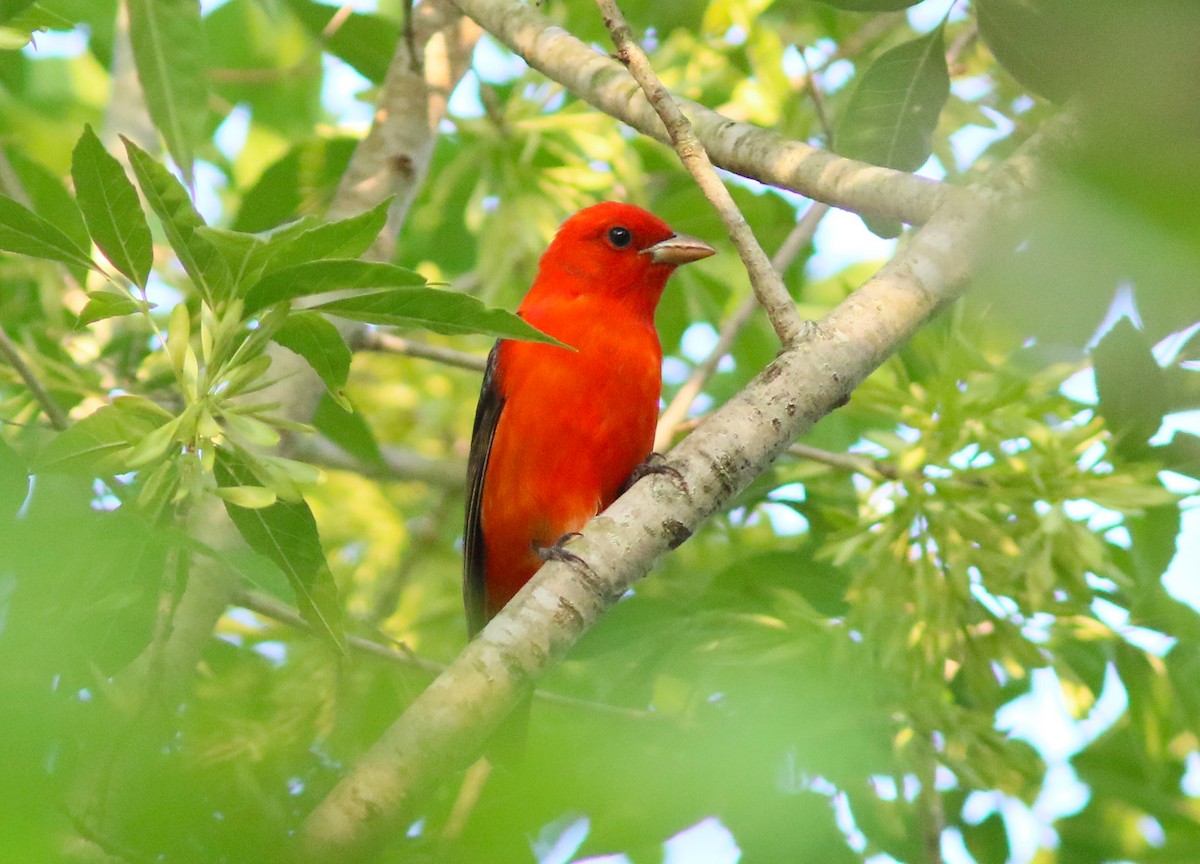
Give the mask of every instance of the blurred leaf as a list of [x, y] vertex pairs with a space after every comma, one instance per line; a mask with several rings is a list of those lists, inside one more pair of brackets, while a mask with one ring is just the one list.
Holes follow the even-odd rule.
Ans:
[[[22, 457], [4, 440], [0, 438], [0, 520], [12, 519], [25, 500], [29, 490], [29, 476]], [[0, 632], [4, 627], [0, 626]]]
[[313, 310], [372, 324], [406, 327], [420, 327], [448, 335], [475, 333], [503, 338], [508, 338], [562, 345], [558, 341], [536, 329], [514, 314], [500, 309], [487, 307], [475, 297], [451, 291], [431, 288], [401, 288], [349, 297], [316, 305]]
[[1004, 821], [999, 811], [994, 811], [978, 824], [962, 823], [961, 829], [966, 847], [977, 864], [1004, 864], [1009, 860], [1010, 848]]
[[323, 39], [328, 52], [343, 60], [374, 84], [382, 84], [401, 33], [393, 21], [382, 16], [357, 12], [353, 12], [341, 19], [338, 27], [330, 34], [326, 32], [331, 19], [338, 11], [337, 7], [304, 0], [287, 0], [287, 5], [313, 36]]
[[92, 238], [111, 263], [135, 284], [145, 289], [153, 263], [151, 235], [135, 189], [117, 159], [108, 153], [88, 124], [75, 149], [71, 168], [77, 197]]
[[127, 470], [122, 460], [128, 450], [162, 425], [164, 420], [136, 407], [133, 411], [124, 403], [115, 402], [104, 406], [58, 433], [38, 454], [32, 466], [34, 473], [46, 472], [83, 474], [92, 477]]
[[837, 152], [844, 156], [904, 171], [914, 171], [924, 163], [932, 151], [931, 140], [942, 109], [949, 95], [949, 81], [943, 37], [944, 26], [939, 26], [926, 35], [893, 48], [876, 58], [862, 75], [838, 124], [835, 139]]
[[137, 311], [140, 307], [138, 302], [129, 296], [124, 294], [111, 291], [93, 291], [87, 293], [88, 301], [79, 315], [77, 326], [82, 327], [99, 320], [127, 315]]
[[323, 213], [358, 143], [358, 138], [343, 137], [330, 139], [314, 138], [296, 145], [282, 157], [266, 168], [258, 180], [243, 196], [232, 228], [239, 231], [253, 232], [269, 230], [301, 216]]
[[57, 227], [10, 198], [0, 195], [0, 250], [56, 261], [73, 266], [95, 269], [88, 255], [73, 241]]
[[327, 392], [319, 402], [312, 421], [314, 426], [328, 439], [351, 455], [365, 463], [382, 466], [385, 462], [383, 455], [371, 429], [361, 412], [347, 410]]
[[1136, 458], [1146, 452], [1148, 439], [1155, 434], [1161, 425], [1167, 402], [1164, 373], [1152, 354], [1151, 345], [1144, 332], [1138, 329], [1128, 317], [1121, 317], [1092, 350], [1099, 404], [1098, 409], [1115, 440], [1115, 452], [1127, 458]]
[[909, 8], [921, 0], [819, 0], [827, 5], [847, 11], [860, 12], [879, 12], [894, 11]]
[[193, 205], [187, 191], [173, 175], [135, 144], [126, 138], [122, 138], [138, 183], [149, 204], [161, 221], [169, 243], [186, 271], [203, 296], [211, 303], [227, 298], [232, 282], [232, 275], [224, 258], [198, 231], [205, 223]]
[[[273, 561], [285, 573], [295, 592], [298, 608], [305, 619], [340, 652], [346, 652], [341, 610], [334, 581], [321, 546], [316, 524], [309, 506], [302, 501], [295, 503], [279, 501], [266, 508], [247, 509], [226, 501], [226, 511], [249, 547]], [[220, 449], [217, 456], [215, 472], [220, 487], [246, 487], [259, 485], [253, 471], [236, 455]]]
[[[29, 156], [17, 147], [12, 146], [4, 150], [23, 190], [31, 203], [31, 209], [64, 232], [81, 250], [89, 250], [90, 238], [79, 206], [65, 187], [59, 175]], [[84, 271], [80, 270], [78, 275], [81, 280], [86, 277]]]
[[293, 312], [273, 337], [274, 341], [303, 357], [322, 379], [330, 395], [346, 410], [352, 410], [344, 392], [350, 369], [352, 353], [336, 327], [321, 315], [313, 312]]
[[166, 143], [167, 148], [188, 183], [192, 182], [193, 159], [206, 111], [205, 59], [199, 0], [127, 0], [130, 40], [136, 65], [150, 115]]
[[1200, 436], [1181, 430], [1176, 432], [1168, 444], [1154, 449], [1155, 455], [1163, 460], [1164, 465], [1167, 469], [1194, 477], [1200, 477]]
[[0, 0], [0, 23], [6, 23], [29, 7], [33, 5], [34, 0]]
[[325, 259], [300, 264], [270, 273], [248, 291], [244, 299], [247, 312], [256, 311], [272, 304], [302, 296], [346, 289], [422, 285], [426, 281], [420, 274], [391, 264], [361, 261], [356, 259]]

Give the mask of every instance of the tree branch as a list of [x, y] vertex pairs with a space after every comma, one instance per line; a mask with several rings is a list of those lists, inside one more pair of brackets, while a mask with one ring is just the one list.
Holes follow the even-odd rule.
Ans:
[[415, 815], [419, 794], [466, 762], [514, 704], [660, 556], [673, 549], [766, 469], [794, 438], [847, 399], [852, 389], [894, 352], [932, 315], [959, 295], [986, 245], [1007, 234], [997, 228], [1012, 224], [1020, 213], [1014, 202], [1040, 174], [1034, 155], [1044, 145], [1034, 141], [969, 196], [950, 198], [893, 260], [822, 320], [807, 339], [786, 348], [745, 389], [716, 411], [670, 454], [686, 485], [664, 474], [647, 476], [572, 539], [567, 548], [587, 564], [581, 566], [559, 561], [548, 563], [383, 735], [305, 821], [299, 836], [300, 853], [312, 861], [353, 861], [375, 848], [388, 833]]
[[470, 353], [422, 342], [416, 341], [372, 328], [362, 328], [351, 335], [350, 346], [353, 351], [368, 351], [400, 354], [425, 359], [460, 368], [481, 372], [485, 371], [487, 361], [485, 356]]
[[[946, 198], [966, 194], [964, 190], [921, 177], [844, 158], [747, 123], [741, 123], [686, 100], [679, 100], [711, 160], [721, 168], [863, 215], [923, 225]], [[667, 131], [639, 88], [619, 63], [595, 50], [553, 24], [533, 6], [509, 0], [452, 0], [456, 6], [535, 68], [603, 112], [664, 143], [670, 143]]]
[[804, 324], [778, 272], [772, 265], [725, 185], [718, 176], [706, 151], [696, 137], [688, 120], [653, 70], [646, 55], [634, 38], [632, 31], [614, 0], [596, 0], [617, 50], [618, 58], [629, 70], [660, 118], [681, 161], [692, 175], [700, 189], [717, 210], [746, 269], [755, 295], [767, 314], [781, 344], [790, 345], [802, 334]]
[[60, 431], [66, 429], [69, 424], [66, 415], [50, 393], [45, 389], [6, 332], [0, 327], [0, 354], [12, 367], [25, 384], [53, 426]]
[[[759, 305], [756, 297], [752, 295], [746, 298], [722, 326], [717, 341], [709, 355], [696, 367], [660, 416], [655, 435], [654, 450], [661, 453], [669, 447], [692, 405], [708, 380], [715, 372], [721, 360], [731, 349], [733, 342]], [[772, 258], [771, 265], [777, 273], [783, 273], [805, 245], [811, 241], [820, 221], [829, 210], [828, 205], [813, 203], [798, 222]]]
[[433, 486], [461, 489], [465, 484], [466, 463], [458, 459], [436, 460], [421, 456], [411, 451], [390, 447], [381, 448], [383, 462], [365, 462], [349, 454], [322, 436], [288, 436], [285, 450], [289, 457], [325, 468], [353, 472], [369, 478], [393, 482], [423, 482]]

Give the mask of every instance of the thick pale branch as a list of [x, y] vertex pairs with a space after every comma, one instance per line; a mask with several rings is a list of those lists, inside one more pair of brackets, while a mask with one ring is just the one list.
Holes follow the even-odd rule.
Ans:
[[[945, 198], [966, 193], [959, 189], [910, 174], [850, 160], [750, 124], [741, 123], [686, 100], [678, 100], [713, 162], [721, 168], [863, 215], [923, 225]], [[456, 6], [535, 68], [602, 111], [667, 144], [668, 132], [636, 83], [618, 62], [590, 47], [551, 22], [532, 5], [506, 0], [452, 0]]]
[[781, 343], [787, 345], [795, 341], [803, 331], [803, 322], [778, 272], [772, 265], [730, 193], [717, 174], [709, 157], [680, 108], [655, 73], [614, 0], [596, 0], [612, 37], [620, 61], [625, 64], [662, 121], [680, 159], [719, 214], [749, 276], [752, 287], [760, 305], [764, 308]]

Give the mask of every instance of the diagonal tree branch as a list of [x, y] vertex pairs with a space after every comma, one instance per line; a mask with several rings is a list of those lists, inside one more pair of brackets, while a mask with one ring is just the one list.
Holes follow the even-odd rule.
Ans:
[[632, 31], [614, 0], [596, 0], [617, 50], [618, 59], [628, 68], [667, 129], [673, 147], [701, 190], [718, 212], [749, 276], [754, 293], [767, 315], [782, 345], [789, 345], [802, 335], [804, 324], [778, 272], [758, 242], [745, 218], [715, 170], [707, 153], [696, 137], [688, 120], [653, 70], [645, 53], [635, 39]]
[[[965, 190], [917, 176], [848, 159], [750, 124], [736, 121], [690, 101], [678, 99], [701, 142], [716, 166], [764, 183], [791, 190], [827, 204], [871, 217], [894, 219], [913, 224], [925, 224], [945, 198], [968, 194]], [[667, 144], [668, 133], [641, 90], [620, 63], [590, 47], [551, 22], [532, 5], [508, 0], [452, 0], [456, 6], [528, 63], [598, 109]]]
[[305, 821], [299, 836], [300, 854], [309, 861], [352, 861], [371, 851], [391, 832], [415, 816], [419, 795], [448, 773], [465, 765], [510, 708], [661, 555], [681, 544], [707, 518], [726, 505], [804, 431], [847, 399], [851, 391], [910, 337], [923, 322], [959, 295], [984, 251], [1015, 222], [1024, 193], [1041, 178], [1039, 152], [1071, 131], [1051, 122], [1043, 126], [1044, 140], [1029, 142], [970, 196], [950, 198], [897, 256], [819, 323], [807, 339], [788, 347], [741, 392], [713, 414], [670, 454], [686, 486], [663, 474], [644, 478], [567, 545], [586, 565], [549, 562], [373, 746]]

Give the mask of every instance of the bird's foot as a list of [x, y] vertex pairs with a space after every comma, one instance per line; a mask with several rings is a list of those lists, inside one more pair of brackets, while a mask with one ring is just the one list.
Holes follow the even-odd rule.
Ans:
[[643, 462], [636, 466], [620, 491], [621, 495], [644, 477], [652, 475], [665, 475], [671, 477], [686, 494], [688, 489], [685, 479], [677, 469], [666, 463], [666, 459], [661, 453], [651, 452]]
[[581, 536], [580, 532], [568, 532], [560, 537], [554, 544], [547, 546], [534, 545], [534, 552], [542, 562], [561, 561], [586, 568], [587, 564], [582, 558], [566, 549], [565, 544], [575, 537]]

